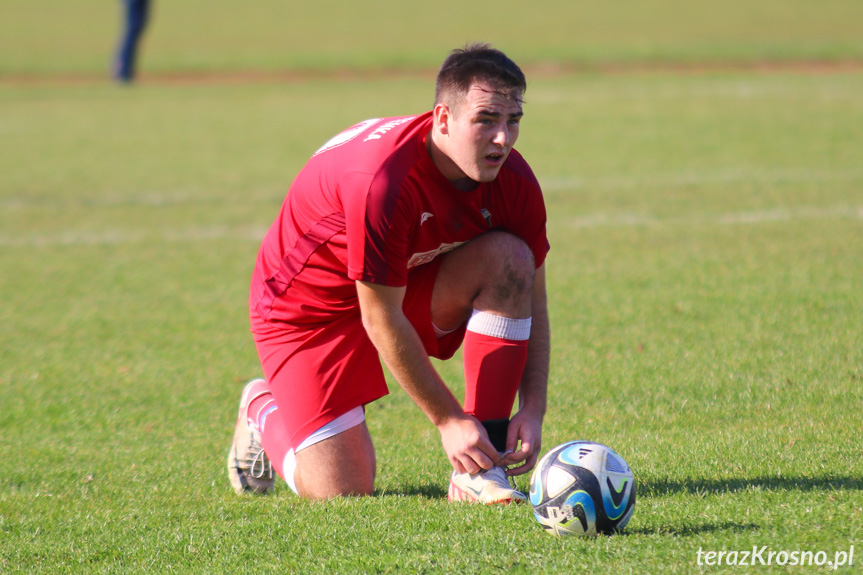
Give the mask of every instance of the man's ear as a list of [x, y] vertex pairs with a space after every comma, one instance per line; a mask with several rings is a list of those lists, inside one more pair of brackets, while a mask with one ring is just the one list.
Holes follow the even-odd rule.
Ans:
[[448, 126], [451, 116], [451, 112], [446, 103], [440, 103], [434, 106], [433, 115], [435, 124], [439, 132], [444, 135], [448, 135]]

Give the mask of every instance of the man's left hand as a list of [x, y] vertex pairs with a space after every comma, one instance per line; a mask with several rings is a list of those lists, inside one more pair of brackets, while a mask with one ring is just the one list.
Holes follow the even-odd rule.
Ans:
[[541, 436], [542, 420], [523, 411], [519, 411], [511, 419], [508, 429], [506, 446], [508, 454], [501, 459], [499, 465], [505, 467], [510, 467], [506, 470], [507, 475], [514, 476], [520, 475], [530, 472], [536, 464], [541, 448]]

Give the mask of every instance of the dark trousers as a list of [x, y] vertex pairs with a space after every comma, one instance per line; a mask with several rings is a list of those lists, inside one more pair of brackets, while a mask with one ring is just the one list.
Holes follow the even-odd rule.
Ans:
[[137, 53], [140, 39], [146, 26], [150, 10], [150, 0], [123, 0], [125, 15], [125, 25], [124, 32], [119, 45], [116, 58], [114, 74], [117, 79], [124, 81], [131, 81], [135, 75]]

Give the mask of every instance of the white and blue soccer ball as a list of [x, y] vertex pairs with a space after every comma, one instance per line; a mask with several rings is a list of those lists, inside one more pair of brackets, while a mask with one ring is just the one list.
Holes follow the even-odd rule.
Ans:
[[636, 496], [636, 485], [632, 470], [621, 456], [605, 445], [588, 441], [572, 441], [557, 446], [541, 458], [535, 468], [530, 481], [529, 499], [536, 519], [548, 533], [556, 536], [573, 534], [586, 535], [609, 534], [623, 529], [632, 517]]

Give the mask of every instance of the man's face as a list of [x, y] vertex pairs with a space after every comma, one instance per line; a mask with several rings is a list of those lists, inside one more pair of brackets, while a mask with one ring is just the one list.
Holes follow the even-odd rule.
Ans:
[[495, 179], [516, 141], [519, 133], [519, 124], [523, 113], [520, 93], [508, 94], [493, 91], [482, 82], [472, 84], [465, 99], [451, 107], [440, 103], [434, 112], [440, 125], [441, 141], [434, 140], [446, 157], [438, 166], [446, 177], [458, 186], [467, 178], [475, 182], [489, 182]]

